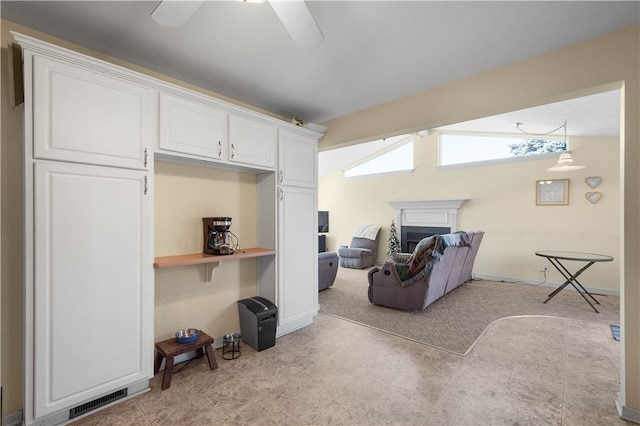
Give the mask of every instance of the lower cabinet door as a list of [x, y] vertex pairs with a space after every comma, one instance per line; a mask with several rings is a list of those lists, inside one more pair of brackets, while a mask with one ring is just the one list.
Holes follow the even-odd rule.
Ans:
[[150, 255], [147, 180], [145, 172], [96, 166], [50, 162], [36, 162], [34, 170], [34, 218], [33, 239], [34, 269], [32, 287], [32, 300], [27, 300], [27, 315], [32, 315], [33, 329], [26, 331], [28, 339], [32, 339], [34, 417], [38, 418], [92, 399], [147, 378], [152, 374], [153, 346], [153, 316], [152, 259]]
[[317, 265], [317, 194], [315, 189], [310, 189], [284, 186], [279, 188], [280, 201], [279, 206], [278, 278], [279, 334], [285, 333], [306, 325], [312, 322], [318, 308]]

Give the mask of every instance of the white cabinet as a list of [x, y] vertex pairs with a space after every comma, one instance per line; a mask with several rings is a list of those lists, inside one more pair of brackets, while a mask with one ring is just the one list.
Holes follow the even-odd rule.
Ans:
[[280, 130], [278, 141], [279, 159], [279, 184], [315, 188], [317, 187], [317, 140], [312, 138], [297, 134], [287, 130]]
[[227, 121], [228, 117], [227, 111], [217, 107], [212, 103], [205, 103], [160, 92], [159, 99], [159, 149], [203, 157], [209, 160], [223, 161], [227, 157], [228, 137]]
[[33, 378], [34, 417], [40, 418], [126, 386], [130, 383], [147, 379], [152, 371], [152, 354], [153, 342], [147, 330], [153, 329], [153, 295], [149, 294], [152, 262], [148, 240], [149, 216], [146, 174], [138, 171], [67, 163], [38, 161], [34, 165], [33, 195], [34, 203], [33, 361], [36, 374]]
[[33, 156], [37, 158], [106, 165], [139, 169], [146, 169], [150, 152], [151, 106], [149, 89], [131, 82], [85, 68], [68, 64], [49, 58], [33, 56], [31, 65], [33, 69]]
[[24, 48], [24, 178], [25, 200], [24, 279], [24, 424], [61, 424], [78, 414], [147, 390], [153, 373], [153, 223], [151, 214], [152, 140], [157, 134], [156, 91], [130, 71], [27, 37], [13, 35]]
[[274, 125], [262, 122], [255, 119], [251, 119], [234, 115], [229, 116], [229, 144], [230, 148], [229, 161], [235, 163], [239, 163], [269, 169], [275, 169], [276, 163], [276, 128]]
[[277, 304], [279, 308], [279, 334], [283, 334], [311, 323], [318, 311], [317, 260], [317, 194], [316, 189], [282, 186], [278, 190], [279, 194], [278, 217], [278, 243], [277, 247], [278, 269]]

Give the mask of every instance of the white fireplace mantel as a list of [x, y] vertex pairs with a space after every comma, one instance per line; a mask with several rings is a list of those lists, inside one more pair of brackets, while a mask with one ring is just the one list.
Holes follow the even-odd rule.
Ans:
[[398, 228], [405, 226], [444, 227], [449, 227], [452, 233], [457, 231], [457, 216], [458, 210], [467, 199], [450, 199], [446, 200], [427, 200], [405, 201], [388, 201], [389, 205], [396, 210], [396, 223]]

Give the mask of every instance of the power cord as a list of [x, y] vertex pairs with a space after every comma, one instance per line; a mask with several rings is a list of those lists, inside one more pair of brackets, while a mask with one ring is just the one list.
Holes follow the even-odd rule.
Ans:
[[[544, 280], [539, 283], [534, 283], [534, 284], [520, 280], [509, 281], [507, 280], [485, 280], [488, 281], [492, 281], [506, 283], [518, 283], [525, 284], [531, 286], [540, 286], [546, 283], [547, 279], [547, 271], [545, 270], [543, 271], [543, 275], [544, 273], [543, 279]], [[472, 277], [472, 281], [485, 281], [484, 279], [475, 277]]]

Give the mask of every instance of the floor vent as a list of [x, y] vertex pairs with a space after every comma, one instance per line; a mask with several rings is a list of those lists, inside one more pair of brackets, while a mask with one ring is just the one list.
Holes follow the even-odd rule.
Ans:
[[125, 388], [112, 393], [101, 397], [89, 402], [80, 405], [71, 409], [70, 408], [69, 419], [72, 419], [79, 416], [103, 406], [108, 404], [116, 400], [123, 398], [127, 396], [127, 388]]

